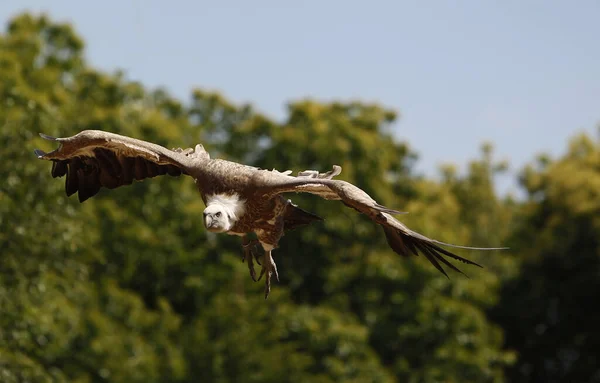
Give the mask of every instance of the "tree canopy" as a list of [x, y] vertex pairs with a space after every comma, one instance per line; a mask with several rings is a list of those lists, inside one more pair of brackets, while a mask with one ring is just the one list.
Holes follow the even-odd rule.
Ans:
[[[520, 182], [528, 194], [524, 201], [496, 195], [493, 178], [508, 166], [494, 158], [493, 144], [483, 144], [481, 153], [463, 172], [447, 164], [436, 179], [417, 174], [413, 167], [418, 158], [408, 143], [397, 141], [391, 129], [399, 114], [380, 105], [358, 102], [320, 102], [308, 99], [290, 102], [285, 120], [277, 122], [248, 105], [236, 105], [217, 93], [196, 88], [188, 100], [178, 100], [163, 89], [148, 89], [121, 72], [104, 73], [85, 60], [84, 42], [71, 27], [41, 16], [24, 13], [13, 18], [0, 36], [0, 244], [0, 381], [5, 382], [466, 382], [540, 381], [600, 382], [600, 337], [595, 329], [600, 316], [592, 304], [600, 298], [600, 137], [574, 136], [564, 156], [554, 159], [542, 155], [521, 172]], [[62, 181], [51, 179], [49, 163], [35, 159], [33, 148], [53, 149], [37, 132], [66, 137], [85, 129], [101, 129], [173, 147], [189, 147], [201, 142], [214, 156], [279, 170], [329, 169], [333, 163], [343, 166], [342, 178], [355, 183], [385, 205], [412, 213], [401, 218], [412, 228], [445, 242], [483, 246], [510, 245], [510, 252], [463, 252], [486, 268], [463, 268], [470, 278], [454, 273], [449, 280], [422, 258], [402, 259], [391, 251], [377, 227], [342, 204], [303, 195], [291, 196], [296, 204], [325, 218], [324, 222], [286, 234], [275, 254], [282, 278], [265, 302], [261, 287], [249, 279], [237, 238], [207, 234], [201, 223], [204, 206], [191, 179], [162, 177], [110, 191], [104, 190], [84, 204], [65, 196]]]

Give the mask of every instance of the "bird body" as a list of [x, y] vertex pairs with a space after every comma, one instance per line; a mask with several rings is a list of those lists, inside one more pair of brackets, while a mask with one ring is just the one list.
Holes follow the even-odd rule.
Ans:
[[322, 219], [314, 214], [304, 211], [283, 196], [287, 193], [311, 193], [329, 200], [337, 200], [365, 215], [382, 227], [389, 245], [397, 253], [404, 256], [422, 254], [441, 272], [447, 276], [440, 263], [456, 271], [461, 272], [444, 257], [449, 257], [464, 263], [481, 266], [445, 249], [439, 245], [473, 249], [488, 250], [493, 248], [476, 248], [451, 245], [428, 238], [409, 229], [392, 216], [402, 213], [381, 205], [361, 189], [349, 182], [332, 179], [341, 173], [341, 167], [334, 165], [331, 171], [323, 173], [313, 170], [303, 171], [292, 177], [291, 171], [281, 172], [274, 169], [270, 171], [221, 159], [212, 159], [200, 144], [191, 149], [168, 149], [152, 143], [112, 133], [95, 130], [87, 130], [67, 138], [55, 138], [40, 134], [43, 138], [57, 142], [60, 146], [49, 154], [36, 149], [37, 158], [53, 161], [51, 175], [56, 178], [66, 176], [65, 189], [68, 196], [77, 192], [81, 203], [95, 195], [103, 187], [111, 189], [130, 184], [134, 181], [161, 175], [179, 176], [186, 175], [193, 177], [206, 207], [203, 213], [203, 221], [206, 228], [212, 232], [241, 236], [244, 250], [244, 258], [248, 263], [251, 277], [255, 280], [253, 247], [257, 243], [248, 236], [254, 233], [264, 251], [259, 279], [266, 274], [265, 298], [269, 295], [271, 276], [279, 277], [271, 253], [277, 246], [284, 232]]

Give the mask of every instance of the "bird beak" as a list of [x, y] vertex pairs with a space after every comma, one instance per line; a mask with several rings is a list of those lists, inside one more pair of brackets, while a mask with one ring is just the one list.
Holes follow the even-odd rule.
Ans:
[[213, 220], [211, 216], [210, 215], [206, 215], [208, 216], [205, 216], [205, 227], [208, 228], [212, 227], [213, 223]]

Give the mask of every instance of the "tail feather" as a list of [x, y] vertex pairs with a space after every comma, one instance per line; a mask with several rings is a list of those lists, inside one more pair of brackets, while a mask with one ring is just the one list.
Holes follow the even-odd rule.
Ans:
[[288, 204], [285, 209], [284, 214], [284, 231], [292, 230], [296, 228], [310, 224], [316, 221], [323, 221], [323, 218], [308, 212], [300, 208], [296, 205], [288, 201]]

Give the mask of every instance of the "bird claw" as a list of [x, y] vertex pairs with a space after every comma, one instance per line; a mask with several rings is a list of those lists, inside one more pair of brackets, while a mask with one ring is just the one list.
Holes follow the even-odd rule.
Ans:
[[[262, 262], [261, 262], [259, 253], [255, 251], [257, 243], [261, 243], [257, 240], [247, 240], [245, 237], [242, 244], [243, 252], [242, 262], [247, 262], [248, 267], [251, 278], [255, 282], [260, 281], [264, 275], [265, 277], [265, 299], [267, 299], [271, 289], [271, 280], [273, 275], [278, 283], [279, 281], [279, 277], [277, 267], [273, 259], [270, 251], [265, 251], [262, 255]], [[255, 261], [262, 267], [258, 278], [256, 278], [256, 272], [254, 266]]]
[[261, 272], [258, 279], [259, 281], [265, 274], [265, 299], [267, 299], [269, 294], [271, 290], [271, 279], [274, 274], [275, 278], [279, 283], [279, 279], [277, 267], [273, 259], [270, 251], [265, 251], [263, 258], [262, 269], [261, 267]]
[[251, 255], [249, 256], [248, 257], [248, 267], [250, 275], [253, 281], [255, 282], [257, 281], [256, 277], [256, 273]]
[[242, 262], [247, 261], [249, 271], [250, 275], [254, 282], [258, 281], [256, 280], [256, 272], [254, 266], [254, 261], [258, 256], [253, 250], [258, 242], [256, 239], [251, 241], [247, 241], [242, 244], [243, 248], [243, 253]]
[[261, 266], [262, 266], [262, 264], [260, 260], [261, 257], [260, 256], [258, 253], [254, 253], [254, 258], [257, 263]]

